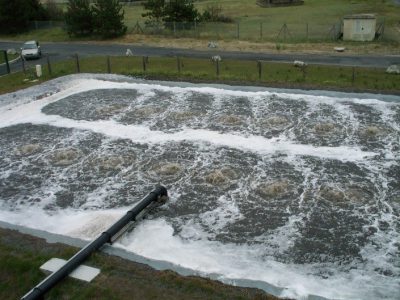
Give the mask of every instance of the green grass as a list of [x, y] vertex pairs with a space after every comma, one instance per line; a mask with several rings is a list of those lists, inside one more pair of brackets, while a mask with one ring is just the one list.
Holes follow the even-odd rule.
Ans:
[[[222, 14], [231, 17], [234, 21], [239, 23], [239, 37], [243, 40], [256, 40], [275, 41], [282, 27], [286, 23], [288, 27], [287, 41], [292, 42], [329, 40], [329, 31], [334, 24], [338, 24], [345, 15], [363, 13], [375, 13], [379, 20], [385, 19], [385, 35], [388, 40], [400, 41], [399, 33], [400, 23], [400, 6], [395, 6], [391, 0], [385, 0], [381, 1], [375, 0], [305, 0], [305, 4], [301, 6], [269, 8], [260, 8], [255, 1], [241, 0], [210, 0], [194, 2], [196, 7], [202, 13], [209, 5], [222, 5]], [[230, 40], [237, 38], [237, 24], [219, 24], [200, 25], [197, 32], [177, 32], [178, 36], [190, 36], [211, 37]], [[139, 6], [130, 7], [125, 6], [125, 22], [130, 29], [138, 22], [145, 21], [141, 16], [143, 8]]]
[[[197, 277], [183, 277], [171, 271], [156, 271], [145, 265], [123, 260], [117, 257], [110, 256], [95, 252], [84, 264], [101, 268], [101, 273], [90, 283], [67, 278], [56, 285], [50, 292], [46, 294], [45, 299], [75, 299], [79, 300], [96, 299], [100, 300], [145, 299], [164, 299], [168, 300], [187, 299], [215, 299], [220, 300], [243, 299], [266, 300], [277, 300], [277, 298], [268, 295], [258, 290], [233, 287], [210, 280]], [[13, 231], [0, 228], [0, 299], [19, 299], [44, 279], [45, 275], [39, 270], [40, 266], [52, 257], [68, 259], [76, 253], [79, 249], [57, 243], [47, 243], [43, 240]]]
[[[239, 39], [253, 41], [284, 41], [288, 43], [330, 41], [331, 37], [329, 33], [333, 25], [339, 23], [345, 15], [363, 13], [375, 13], [380, 21], [385, 21], [385, 30], [384, 41], [400, 43], [400, 6], [395, 6], [391, 0], [305, 0], [305, 4], [301, 6], [269, 8], [262, 8], [256, 5], [256, 0], [208, 0], [204, 1], [196, 1], [195, 6], [201, 13], [210, 5], [216, 4], [221, 5], [223, 9], [222, 13], [239, 23]], [[232, 40], [237, 39], [238, 27], [236, 23], [226, 24], [221, 23], [215, 24], [198, 24], [196, 30], [178, 30], [175, 34], [170, 30], [161, 31], [161, 35], [173, 35], [180, 37]], [[5, 39], [23, 40], [36, 39], [42, 41], [69, 41], [92, 40], [99, 39], [95, 37], [85, 38], [70, 38], [62, 28], [36, 30], [23, 34], [12, 36], [0, 36]], [[139, 5], [124, 6], [125, 14], [125, 23], [128, 27], [128, 32], [135, 32], [134, 27], [138, 21], [147, 34], [152, 34], [154, 30], [146, 29], [144, 23], [145, 19], [141, 16], [144, 11], [143, 6]], [[278, 37], [283, 24], [287, 24], [286, 40], [283, 33]]]
[[[7, 54], [8, 60], [9, 61], [11, 61], [19, 57], [21, 55], [18, 53], [13, 55], [11, 54]], [[4, 55], [2, 51], [0, 51], [0, 64], [1, 64], [5, 63], [5, 59]]]
[[[144, 78], [201, 82], [213, 82], [254, 85], [307, 88], [370, 91], [393, 93], [398, 93], [400, 86], [399, 76], [386, 74], [384, 69], [366, 68], [355, 68], [354, 81], [353, 80], [353, 67], [313, 65], [308, 66], [305, 73], [288, 63], [263, 62], [261, 78], [259, 78], [257, 63], [253, 61], [223, 60], [219, 65], [219, 72], [217, 76], [217, 66], [209, 60], [203, 59], [181, 58], [181, 70], [178, 72], [177, 59], [173, 57], [150, 57], [144, 72], [142, 57], [122, 57], [110, 57], [111, 73], [135, 76]], [[76, 73], [77, 67], [75, 59], [52, 64], [52, 74], [50, 75], [46, 65], [43, 66], [43, 77], [32, 83], [35, 78], [33, 69], [28, 70], [27, 75], [20, 72], [0, 77], [0, 93], [5, 93], [28, 87], [56, 77]], [[91, 73], [108, 73], [107, 58], [99, 56], [79, 60], [80, 72]]]

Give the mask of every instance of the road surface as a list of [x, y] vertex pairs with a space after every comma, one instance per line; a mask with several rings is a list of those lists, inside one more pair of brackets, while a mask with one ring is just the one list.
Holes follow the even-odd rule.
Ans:
[[[170, 48], [131, 45], [127, 44], [109, 44], [87, 43], [41, 43], [43, 57], [39, 60], [27, 61], [28, 64], [46, 64], [46, 56], [50, 57], [51, 61], [56, 61], [70, 59], [72, 55], [77, 54], [82, 57], [98, 55], [108, 55], [112, 56], [125, 55], [127, 49], [130, 48], [134, 55], [141, 56], [164, 56], [169, 57], [174, 56], [200, 58], [210, 58], [214, 55], [219, 55], [224, 59], [253, 60], [258, 60], [282, 62], [292, 62], [295, 60], [300, 60], [312, 64], [340, 65], [345, 66], [372, 67], [385, 68], [393, 64], [400, 64], [400, 55], [384, 56], [386, 55], [349, 55], [344, 53], [326, 54], [291, 54], [269, 53], [240, 52], [236, 51], [221, 51], [217, 49], [212, 49], [204, 51], [188, 49]], [[23, 43], [19, 42], [4, 42], [0, 41], [0, 49], [7, 49], [12, 48], [19, 49]], [[21, 61], [11, 64], [11, 72], [21, 70]]]

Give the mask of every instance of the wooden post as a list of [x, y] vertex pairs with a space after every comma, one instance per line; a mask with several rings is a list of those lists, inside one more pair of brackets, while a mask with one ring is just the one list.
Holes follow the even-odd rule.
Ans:
[[24, 74], [26, 74], [25, 60], [21, 54], [20, 59], [21, 57], [22, 67]]
[[263, 38], [263, 24], [264, 23], [260, 22], [260, 40], [264, 39]]
[[175, 37], [176, 34], [176, 23], [174, 20], [173, 25], [173, 31]]
[[306, 37], [307, 41], [309, 38], [309, 25], [310, 24], [306, 23]]
[[354, 85], [355, 81], [355, 67], [353, 67], [352, 70], [352, 85]]
[[8, 58], [7, 51], [5, 50], [2, 52], [4, 53], [4, 57], [7, 71], [8, 74], [10, 74], [10, 68]]
[[238, 21], [237, 26], [237, 39], [241, 38], [240, 37], [240, 24]]
[[177, 67], [178, 73], [181, 73], [181, 63], [180, 58], [181, 57], [177, 56]]
[[146, 67], [147, 69], [146, 62], [146, 58], [144, 55], [142, 58], [143, 72], [146, 72]]
[[258, 61], [257, 64], [259, 79], [260, 81], [262, 77], [262, 65], [261, 61]]
[[80, 73], [80, 69], [79, 58], [78, 54], [75, 54], [76, 64], [77, 73]]
[[107, 56], [107, 72], [110, 73], [111, 73], [111, 67], [110, 56]]
[[47, 58], [47, 62], [48, 72], [51, 77], [52, 73], [52, 70], [49, 56], [47, 54], [46, 60]]
[[218, 79], [220, 74], [219, 60], [216, 60], [216, 73]]

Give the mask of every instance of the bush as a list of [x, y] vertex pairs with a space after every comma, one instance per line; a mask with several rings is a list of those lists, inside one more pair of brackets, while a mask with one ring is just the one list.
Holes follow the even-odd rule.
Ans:
[[118, 0], [96, 0], [94, 4], [93, 10], [97, 32], [104, 38], [109, 38], [113, 37], [120, 36], [126, 33], [127, 29], [123, 22], [124, 16], [124, 12], [121, 5]]
[[46, 11], [38, 0], [0, 0], [0, 33], [7, 34], [14, 34], [26, 31], [28, 30], [30, 21], [39, 20], [44, 20], [48, 19], [48, 15]]
[[65, 17], [64, 14], [63, 10], [56, 4], [54, 0], [47, 0], [45, 4], [44, 5], [45, 10], [46, 10], [50, 20], [64, 20]]
[[69, 35], [82, 36], [92, 35], [94, 28], [94, 18], [92, 9], [91, 9], [89, 0], [69, 0], [67, 7], [67, 11], [65, 14], [65, 19], [66, 23], [67, 31]]
[[235, 21], [230, 17], [226, 16], [222, 14], [222, 6], [220, 5], [208, 5], [204, 12], [201, 15], [200, 19], [204, 22], [219, 22], [228, 23], [232, 23]]

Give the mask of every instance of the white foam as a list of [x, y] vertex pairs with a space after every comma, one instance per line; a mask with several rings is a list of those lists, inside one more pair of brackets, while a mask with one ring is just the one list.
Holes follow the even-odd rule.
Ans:
[[[165, 220], [160, 219], [142, 222], [133, 233], [123, 238], [116, 246], [153, 259], [169, 261], [177, 265], [207, 273], [223, 274], [222, 279], [240, 279], [261, 280], [286, 289], [281, 296], [299, 299], [304, 298], [311, 294], [317, 295], [331, 299], [366, 299], [372, 296], [379, 285], [385, 282], [382, 278], [371, 278], [361, 271], [345, 274], [335, 275], [326, 280], [316, 276], [311, 275], [313, 265], [296, 265], [284, 264], [262, 257], [264, 245], [256, 246], [226, 244], [210, 241], [205, 238], [198, 238], [205, 235], [200, 228], [193, 225], [192, 229], [197, 235], [192, 235], [196, 240], [188, 240], [174, 234], [172, 227]], [[396, 281], [386, 283], [393, 288]], [[365, 286], [365, 282], [369, 282], [370, 286]]]
[[[247, 279], [267, 282], [285, 289], [281, 296], [299, 298], [313, 294], [334, 299], [359, 299], [380, 298], [380, 291], [388, 290], [384, 295], [387, 299], [395, 299], [400, 281], [394, 277], [381, 276], [368, 268], [356, 268], [349, 272], [341, 272], [332, 267], [332, 274], [325, 280], [315, 274], [316, 265], [293, 265], [276, 262], [273, 257], [265, 257], [265, 244], [255, 245], [224, 244], [208, 240], [211, 234], [203, 232], [202, 226], [193, 219], [188, 220], [182, 227], [179, 235], [175, 233], [170, 223], [165, 219], [158, 219], [142, 222], [133, 232], [122, 239], [118, 246], [149, 258], [168, 261], [204, 273], [217, 273], [225, 280], [234, 279]], [[331, 160], [362, 162], [366, 167], [377, 153], [364, 151], [359, 146], [319, 147], [295, 143], [287, 137], [271, 138], [234, 132], [222, 133], [210, 130], [185, 128], [173, 133], [151, 130], [149, 126], [120, 124], [115, 120], [95, 121], [73, 120], [54, 115], [42, 114], [41, 109], [48, 104], [74, 94], [96, 89], [138, 89], [140, 103], [153, 96], [155, 90], [169, 92], [180, 95], [192, 92], [214, 95], [214, 108], [220, 106], [224, 97], [248, 97], [253, 103], [273, 94], [267, 91], [254, 92], [204, 87], [178, 87], [141, 83], [116, 82], [93, 79], [72, 80], [63, 86], [63, 90], [37, 101], [20, 101], [0, 107], [0, 128], [23, 123], [41, 124], [100, 133], [112, 138], [124, 138], [140, 144], [155, 144], [162, 145], [167, 143], [187, 141], [204, 150], [210, 146], [235, 148], [244, 152], [255, 153], [265, 157], [279, 154], [288, 155], [287, 160], [305, 173], [311, 170], [305, 170], [299, 161], [296, 166], [297, 156], [310, 156]], [[112, 210], [93, 210], [107, 193], [104, 187], [89, 194], [85, 207], [93, 209], [89, 211], [69, 209], [49, 212], [33, 206], [16, 211], [0, 210], [0, 220], [29, 227], [91, 240], [126, 212], [127, 208], [120, 208]], [[372, 106], [390, 121], [392, 117], [390, 109], [391, 104], [375, 99], [357, 99], [302, 95], [287, 93], [274, 93], [279, 97], [306, 101], [313, 110], [320, 102], [334, 106], [341, 115], [346, 116], [348, 109], [346, 101]], [[243, 217], [235, 201], [225, 195], [216, 199], [218, 207], [204, 213], [198, 217], [217, 232]], [[302, 215], [292, 215], [286, 224], [260, 237], [263, 241], [269, 241], [282, 251], [288, 250], [298, 234], [296, 223], [301, 222]], [[376, 258], [372, 267], [390, 259], [381, 251], [369, 244], [362, 249], [361, 254], [366, 261]], [[387, 252], [391, 255], [397, 250], [390, 238], [398, 238], [398, 234], [392, 233], [378, 236], [379, 242], [388, 242]], [[306, 175], [304, 186], [315, 184], [315, 177]], [[174, 203], [180, 196], [179, 191], [173, 190], [170, 194]], [[394, 216], [390, 214], [387, 218], [390, 222]], [[0, 179], [7, 175], [0, 173]], [[396, 158], [387, 154], [386, 158]], [[354, 115], [349, 115], [353, 122]], [[388, 167], [393, 162], [386, 162]], [[303, 200], [300, 196], [300, 207]], [[53, 192], [58, 189], [53, 186]]]

